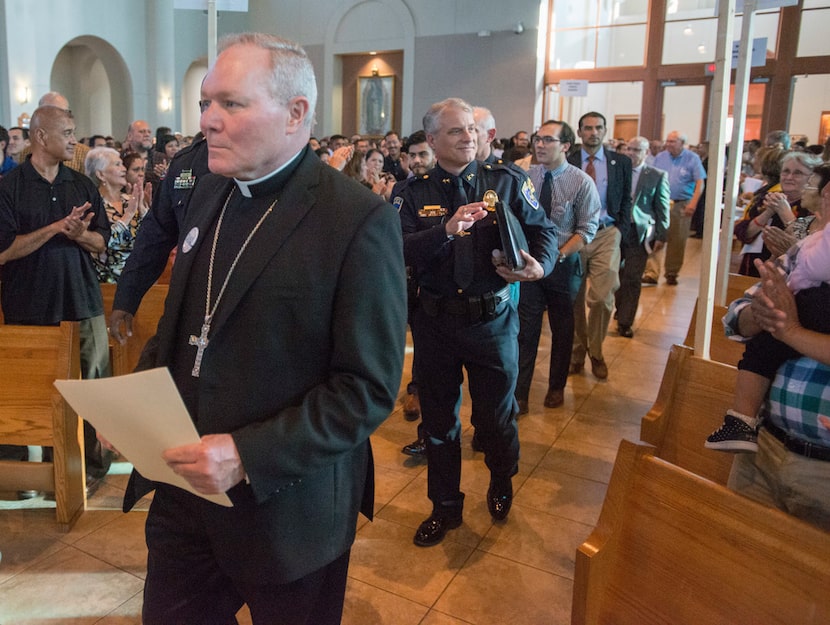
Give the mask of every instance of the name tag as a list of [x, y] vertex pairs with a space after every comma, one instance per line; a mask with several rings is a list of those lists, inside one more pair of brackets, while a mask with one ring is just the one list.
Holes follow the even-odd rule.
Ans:
[[447, 214], [447, 209], [438, 205], [427, 205], [418, 211], [419, 217], [438, 217], [443, 216]]

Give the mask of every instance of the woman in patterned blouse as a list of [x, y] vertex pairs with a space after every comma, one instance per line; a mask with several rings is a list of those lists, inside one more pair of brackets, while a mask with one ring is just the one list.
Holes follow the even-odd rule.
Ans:
[[106, 147], [98, 147], [89, 151], [85, 161], [86, 175], [96, 182], [111, 224], [111, 234], [107, 249], [101, 254], [92, 254], [100, 283], [116, 283], [119, 277], [133, 246], [138, 227], [148, 208], [145, 202], [143, 185], [139, 183], [130, 186], [132, 193], [124, 193], [123, 190], [127, 184], [126, 169], [117, 151]]

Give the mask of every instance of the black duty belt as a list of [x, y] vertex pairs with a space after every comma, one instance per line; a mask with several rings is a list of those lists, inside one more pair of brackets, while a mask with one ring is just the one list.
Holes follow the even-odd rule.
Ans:
[[479, 321], [488, 321], [495, 318], [497, 309], [500, 304], [510, 299], [510, 289], [509, 284], [498, 291], [492, 291], [481, 295], [469, 296], [452, 296], [446, 297], [435, 295], [422, 288], [419, 294], [419, 304], [428, 315], [433, 317], [443, 313], [454, 316], [464, 317], [472, 323]]
[[824, 461], [830, 461], [830, 448], [794, 437], [776, 425], [766, 420], [762, 425], [790, 451], [808, 458]]

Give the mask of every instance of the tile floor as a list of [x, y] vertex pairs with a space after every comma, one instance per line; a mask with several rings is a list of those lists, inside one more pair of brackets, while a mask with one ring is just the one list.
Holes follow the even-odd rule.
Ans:
[[[655, 398], [670, 345], [683, 341], [697, 294], [700, 240], [689, 239], [686, 264], [678, 287], [644, 287], [633, 340], [617, 337], [613, 323], [604, 347], [611, 375], [601, 383], [587, 371], [568, 380], [564, 407], [551, 410], [541, 406], [546, 389], [547, 349], [543, 338], [530, 400], [530, 413], [520, 418], [521, 457], [519, 474], [514, 478], [515, 502], [507, 522], [494, 525], [483, 502], [490, 477], [480, 454], [470, 448], [469, 404], [461, 410], [465, 422], [462, 485], [467, 495], [464, 524], [436, 547], [424, 549], [412, 545], [413, 531], [429, 513], [425, 464], [400, 454], [400, 448], [415, 438], [415, 424], [404, 420], [400, 406], [373, 436], [377, 487], [375, 522], [369, 524], [362, 516], [352, 554], [343, 623], [347, 625], [563, 625], [570, 622], [575, 548], [589, 535], [601, 508], [619, 440], [639, 440], [639, 422]], [[119, 511], [129, 466], [117, 464], [73, 530], [63, 535], [54, 526], [54, 504], [40, 499], [17, 503], [12, 493], [0, 493], [0, 624], [122, 625], [139, 624], [146, 553], [142, 532], [147, 508], [124, 515]], [[251, 623], [243, 607], [239, 623]]]

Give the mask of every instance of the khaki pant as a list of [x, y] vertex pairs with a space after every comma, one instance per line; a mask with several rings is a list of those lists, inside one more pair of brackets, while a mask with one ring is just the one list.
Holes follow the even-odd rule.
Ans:
[[789, 451], [782, 443], [762, 427], [758, 436], [759, 449], [755, 454], [745, 453], [736, 455], [728, 482], [729, 488], [763, 504], [780, 509], [830, 532], [830, 466], [830, 462], [807, 458]]
[[[583, 270], [583, 280], [574, 304], [575, 331], [571, 363], [580, 363], [584, 361], [586, 352], [595, 359], [603, 359], [602, 345], [608, 329], [614, 305], [614, 295], [620, 285], [619, 278], [619, 270], [621, 258], [621, 233], [614, 225], [598, 231], [594, 239], [579, 252]], [[589, 312], [586, 319], [586, 304]]]
[[690, 230], [691, 216], [686, 216], [685, 211], [688, 201], [673, 201], [670, 213], [670, 221], [667, 238], [665, 257], [665, 277], [671, 276], [676, 277], [679, 273], [683, 264], [686, 245]]

